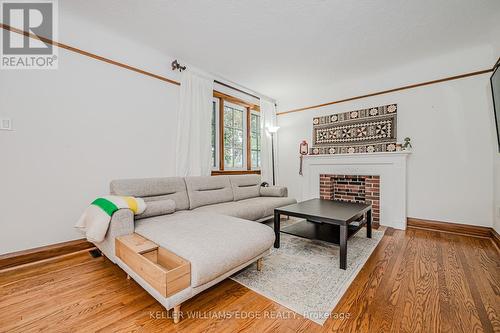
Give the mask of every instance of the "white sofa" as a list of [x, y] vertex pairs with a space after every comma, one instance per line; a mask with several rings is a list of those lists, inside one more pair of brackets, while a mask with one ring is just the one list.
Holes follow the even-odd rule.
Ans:
[[[163, 305], [166, 309], [170, 309], [219, 282], [267, 254], [274, 242], [275, 235], [272, 229], [259, 222], [272, 217], [274, 208], [296, 203], [295, 199], [287, 198], [287, 188], [278, 186], [262, 187], [260, 175], [233, 175], [235, 176], [180, 177], [116, 180], [111, 182], [110, 189], [111, 194], [141, 197], [151, 206], [162, 206], [162, 201], [173, 205], [165, 205], [169, 213], [163, 214], [161, 210], [152, 216], [136, 216], [136, 221], [130, 210], [120, 209], [113, 215], [105, 240], [95, 244], [107, 258], [116, 263]], [[134, 232], [191, 262], [191, 286], [169, 297], [164, 297], [153, 288], [121, 260], [115, 254], [115, 238], [130, 234]]]

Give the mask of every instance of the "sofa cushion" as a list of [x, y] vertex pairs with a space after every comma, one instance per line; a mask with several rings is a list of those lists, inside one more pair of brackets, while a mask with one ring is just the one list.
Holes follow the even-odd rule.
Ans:
[[248, 174], [250, 175], [235, 175], [229, 176], [232, 187], [234, 198], [234, 200], [241, 200], [249, 198], [258, 197], [260, 194], [260, 189], [261, 179], [260, 175]]
[[147, 202], [160, 200], [171, 199], [175, 201], [176, 210], [182, 210], [189, 209], [189, 201], [187, 193], [186, 185], [183, 178], [179, 177], [165, 177], [163, 178], [129, 179], [117, 180], [113, 180], [110, 185], [110, 192], [112, 195], [133, 196], [142, 198]]
[[261, 210], [257, 210], [250, 208], [243, 204], [236, 202], [227, 202], [223, 203], [205, 206], [197, 208], [193, 211], [198, 212], [205, 212], [216, 213], [236, 217], [249, 220], [259, 220], [262, 216]]
[[175, 201], [170, 199], [161, 200], [153, 201], [148, 202], [146, 208], [143, 213], [135, 216], [135, 220], [139, 220], [145, 218], [174, 213], [176, 208]]
[[246, 199], [236, 202], [246, 207], [246, 209], [258, 211], [262, 215], [258, 218], [262, 218], [274, 215], [274, 209], [280, 207], [296, 203], [295, 199], [287, 197], [259, 197], [255, 198]]
[[172, 214], [144, 219], [136, 223], [135, 232], [165, 248], [190, 261], [191, 265], [191, 287], [198, 287], [216, 278], [264, 253], [271, 248], [275, 237], [272, 229], [263, 224], [218, 214], [191, 212], [184, 211]]
[[289, 194], [288, 193], [287, 187], [281, 186], [270, 186], [266, 187], [261, 187], [260, 190], [260, 196], [269, 197], [285, 197]]
[[273, 216], [275, 207], [276, 208], [296, 203], [296, 200], [291, 198], [275, 197], [258, 197], [243, 200], [212, 205], [201, 207], [194, 210], [196, 212], [208, 212], [221, 214], [255, 221], [263, 218]]
[[190, 209], [192, 209], [203, 206], [220, 203], [232, 201], [234, 200], [233, 192], [231, 186], [230, 179], [226, 176], [199, 176], [197, 177], [186, 177], [185, 180], [189, 198], [190, 205]]

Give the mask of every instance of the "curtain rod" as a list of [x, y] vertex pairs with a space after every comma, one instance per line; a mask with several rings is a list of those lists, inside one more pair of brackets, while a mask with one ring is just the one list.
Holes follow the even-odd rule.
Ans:
[[[215, 81], [213, 82], [226, 87], [244, 94], [255, 98], [259, 100], [260, 100], [260, 97], [257, 96], [240, 89], [227, 84], [217, 80], [213, 80]], [[176, 60], [174, 60], [171, 65], [172, 65], [172, 70], [178, 70], [181, 72], [187, 68], [188, 67], [180, 65], [178, 61]]]

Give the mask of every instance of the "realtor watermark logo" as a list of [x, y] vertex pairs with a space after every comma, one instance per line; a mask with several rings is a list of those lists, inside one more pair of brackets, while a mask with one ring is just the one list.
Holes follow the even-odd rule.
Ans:
[[57, 40], [57, 1], [11, 1], [1, 1], [1, 12], [2, 22], [11, 28], [2, 30], [2, 38], [0, 60], [0, 69], [57, 69], [58, 63], [57, 47], [52, 46], [51, 41]]

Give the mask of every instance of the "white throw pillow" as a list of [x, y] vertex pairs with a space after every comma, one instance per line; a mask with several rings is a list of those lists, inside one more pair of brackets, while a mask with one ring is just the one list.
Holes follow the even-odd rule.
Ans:
[[141, 214], [135, 215], [135, 220], [137, 220], [151, 217], [165, 215], [174, 213], [176, 208], [176, 204], [174, 200], [168, 199], [160, 200], [147, 202], [145, 211]]

